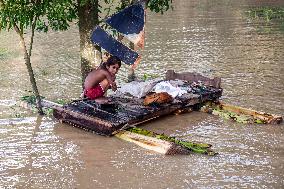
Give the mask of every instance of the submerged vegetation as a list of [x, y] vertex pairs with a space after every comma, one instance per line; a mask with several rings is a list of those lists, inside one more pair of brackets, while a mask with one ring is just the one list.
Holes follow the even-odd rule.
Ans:
[[18, 52], [12, 52], [7, 48], [0, 47], [0, 59], [1, 61], [5, 61], [11, 58], [14, 58], [18, 56]]
[[[284, 7], [257, 7], [255, 8], [250, 8], [247, 12], [248, 17], [253, 20], [255, 20], [264, 21], [266, 25], [274, 21], [280, 23], [280, 30], [284, 31]], [[268, 31], [270, 31], [269, 29]]]
[[4, 48], [0, 48], [0, 60], [4, 58], [5, 58], [5, 57], [7, 54], [7, 50]]
[[284, 7], [259, 7], [257, 8], [251, 8], [248, 12], [250, 18], [257, 19], [263, 19], [268, 22], [274, 19], [284, 20]]

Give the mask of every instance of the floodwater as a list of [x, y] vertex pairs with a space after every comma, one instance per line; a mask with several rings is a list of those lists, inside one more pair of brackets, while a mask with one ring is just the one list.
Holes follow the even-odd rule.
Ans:
[[[189, 140], [211, 143], [214, 150], [220, 154], [213, 157], [199, 154], [170, 156], [160, 155], [114, 137], [104, 137], [64, 124], [59, 123], [51, 117], [42, 117], [18, 107], [16, 103], [20, 96], [28, 94], [30, 87], [26, 69], [19, 46], [19, 39], [13, 31], [0, 33], [0, 188], [142, 188], [152, 189], [163, 188], [284, 188], [284, 125], [270, 125], [240, 124], [213, 116], [197, 112], [175, 116], [164, 117], [142, 125], [144, 128]], [[249, 7], [257, 7], [267, 5], [284, 6], [284, 2], [280, 0], [267, 1], [199, 0], [174, 0], [174, 10], [161, 15], [149, 13], [147, 17], [146, 34], [146, 46], [142, 53], [144, 58], [137, 71], [137, 75], [141, 77], [145, 74], [163, 77], [166, 70], [173, 69], [179, 72], [186, 71], [197, 72], [210, 77], [217, 76], [222, 77], [222, 86], [224, 90], [222, 100], [228, 103], [276, 114], [283, 115], [284, 105], [284, 34], [280, 23], [275, 21], [267, 23], [260, 20], [250, 20], [245, 13]], [[65, 32], [36, 33], [32, 59], [40, 91], [42, 95], [51, 100], [77, 98], [81, 91], [79, 56], [79, 40], [76, 25]], [[127, 67], [122, 67], [118, 77], [119, 84], [123, 84], [127, 77]]]

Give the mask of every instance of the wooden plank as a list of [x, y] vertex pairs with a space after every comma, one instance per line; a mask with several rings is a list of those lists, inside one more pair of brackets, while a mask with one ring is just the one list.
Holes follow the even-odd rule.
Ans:
[[118, 130], [123, 127], [126, 123], [121, 122], [115, 123], [95, 117], [86, 115], [79, 112], [72, 111], [72, 110], [60, 107], [55, 107], [53, 113], [54, 117], [62, 122], [68, 123], [75, 126], [78, 126], [85, 129], [90, 130], [98, 134], [102, 135], [111, 136], [114, 131]]
[[209, 78], [201, 75], [201, 74], [191, 72], [187, 72], [179, 73], [174, 72], [174, 70], [168, 70], [166, 73], [166, 80], [172, 80], [176, 79], [185, 80], [191, 82], [195, 82], [200, 81], [204, 82], [205, 85], [209, 86], [213, 86], [215, 88], [221, 88], [221, 78], [219, 77], [215, 77], [212, 79]]

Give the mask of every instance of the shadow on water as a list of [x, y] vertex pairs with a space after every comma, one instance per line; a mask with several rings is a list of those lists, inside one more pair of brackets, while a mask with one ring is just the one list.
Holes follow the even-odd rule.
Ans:
[[[49, 117], [36, 117], [31, 113], [18, 107], [16, 103], [20, 96], [24, 96], [30, 87], [26, 70], [19, 47], [18, 40], [14, 32], [1, 32], [0, 39], [0, 188], [156, 188], [284, 188], [284, 178], [284, 125], [246, 125], [225, 120], [206, 114], [194, 113], [165, 117], [140, 125], [144, 128], [189, 140], [205, 142], [213, 145], [213, 150], [219, 152], [219, 156], [211, 157], [195, 154], [187, 156], [166, 156], [151, 152], [113, 137], [102, 137], [65, 124], [61, 124]], [[268, 21], [259, 17], [265, 12], [259, 14], [257, 18], [248, 15], [247, 11], [254, 11], [254, 7], [278, 7], [283, 11], [283, 1], [254, 1], [250, 0], [232, 1], [206, 0], [199, 1], [174, 0], [174, 10], [161, 15], [148, 13], [146, 27], [146, 48], [141, 51], [143, 59], [136, 72], [139, 77], [163, 77], [167, 69], [178, 71], [198, 72], [206, 76], [222, 76], [222, 86], [224, 90], [222, 100], [228, 103], [263, 111], [283, 115], [284, 107], [283, 65], [284, 55], [284, 36], [280, 28], [281, 22], [272, 17]], [[70, 30], [63, 32], [37, 33], [32, 60], [41, 94], [51, 100], [77, 98], [81, 92], [81, 88], [78, 27], [74, 25]], [[126, 81], [128, 68], [124, 64], [117, 77], [118, 83], [122, 85]], [[261, 32], [259, 28], [269, 28], [269, 32]]]

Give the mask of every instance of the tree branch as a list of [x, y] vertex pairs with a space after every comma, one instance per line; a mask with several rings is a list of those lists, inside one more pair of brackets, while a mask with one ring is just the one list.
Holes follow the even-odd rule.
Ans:
[[21, 31], [19, 27], [15, 24], [14, 25], [14, 30], [17, 31], [15, 32], [19, 34], [22, 39], [23, 36], [23, 31]]
[[4, 7], [5, 5], [3, 0], [0, 0], [0, 7]]
[[36, 28], [36, 23], [38, 19], [38, 18], [37, 16], [32, 24], [32, 29], [31, 27], [32, 31], [30, 42], [30, 46], [29, 51], [28, 53], [30, 57], [31, 56], [33, 43], [34, 36], [35, 26]]

